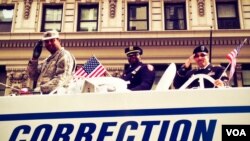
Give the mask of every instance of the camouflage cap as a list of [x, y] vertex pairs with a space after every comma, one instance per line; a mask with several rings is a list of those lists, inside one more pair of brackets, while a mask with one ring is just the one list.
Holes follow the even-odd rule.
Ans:
[[48, 40], [56, 38], [59, 38], [59, 33], [55, 30], [50, 30], [52, 31], [48, 31], [44, 33], [42, 40]]

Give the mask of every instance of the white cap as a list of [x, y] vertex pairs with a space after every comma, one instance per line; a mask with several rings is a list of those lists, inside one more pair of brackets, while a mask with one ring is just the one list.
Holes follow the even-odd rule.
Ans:
[[48, 31], [44, 33], [42, 40], [48, 40], [56, 38], [59, 38], [59, 33], [55, 30], [50, 30], [52, 31]]

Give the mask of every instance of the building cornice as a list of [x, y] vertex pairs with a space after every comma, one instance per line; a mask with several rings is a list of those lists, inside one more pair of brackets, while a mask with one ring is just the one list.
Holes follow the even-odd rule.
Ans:
[[[168, 31], [128, 32], [60, 32], [60, 38], [64, 47], [107, 47], [128, 46], [132, 45], [147, 46], [195, 46], [201, 44], [208, 45], [210, 42], [210, 31], [209, 30], [205, 31]], [[42, 33], [39, 32], [35, 33], [0, 33], [0, 48], [12, 48], [33, 47], [37, 40], [41, 39]], [[241, 43], [245, 38], [250, 38], [250, 30], [214, 30], [213, 32], [212, 45], [237, 45]], [[246, 44], [249, 45], [249, 39]]]

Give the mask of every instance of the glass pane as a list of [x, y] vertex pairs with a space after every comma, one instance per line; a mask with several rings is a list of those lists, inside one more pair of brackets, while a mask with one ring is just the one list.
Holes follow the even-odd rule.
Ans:
[[248, 70], [244, 70], [242, 71], [243, 79], [243, 85], [246, 86], [250, 86], [250, 71]]
[[179, 24], [178, 22], [179, 28], [177, 29], [185, 29], [185, 25], [184, 20], [179, 20]]
[[131, 6], [129, 10], [130, 14], [130, 20], [141, 19], [147, 19], [147, 7], [145, 6]]
[[147, 30], [147, 21], [130, 21], [130, 28], [128, 29], [133, 30]]
[[7, 22], [5, 23], [0, 23], [0, 32], [10, 32], [11, 30], [12, 23]]
[[61, 31], [61, 24], [59, 23], [46, 23], [45, 26], [45, 31], [52, 30], [54, 29], [58, 31]]
[[97, 9], [95, 8], [86, 8], [85, 10], [85, 8], [81, 10], [81, 20], [97, 20]]
[[46, 14], [45, 18], [46, 16], [45, 20], [48, 21], [61, 21], [62, 17], [62, 9], [58, 9], [48, 8], [46, 10]]
[[230, 4], [224, 4], [222, 5], [218, 5], [218, 16], [219, 18], [232, 17], [236, 17], [236, 13], [234, 5]]
[[0, 22], [11, 22], [13, 17], [13, 9], [8, 9], [2, 8], [4, 9], [0, 9]]
[[167, 26], [167, 29], [171, 29], [169, 30], [174, 29], [174, 25], [173, 27], [174, 23], [173, 21], [168, 21], [166, 22]]
[[170, 19], [171, 15], [174, 15], [174, 8], [172, 7], [168, 7], [167, 6], [166, 11], [165, 15], [166, 13], [166, 18], [169, 19]]
[[83, 31], [97, 31], [97, 26], [96, 22], [81, 22], [80, 26], [80, 30]]
[[183, 10], [185, 9], [181, 8], [178, 8], [178, 12], [177, 10], [178, 14], [177, 18], [178, 16], [178, 19], [184, 19], [184, 11]]

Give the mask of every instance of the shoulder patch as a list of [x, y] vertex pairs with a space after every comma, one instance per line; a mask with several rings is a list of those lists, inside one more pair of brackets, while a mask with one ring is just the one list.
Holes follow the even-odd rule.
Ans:
[[148, 64], [147, 66], [148, 70], [153, 71], [154, 69], [154, 67], [152, 65]]

